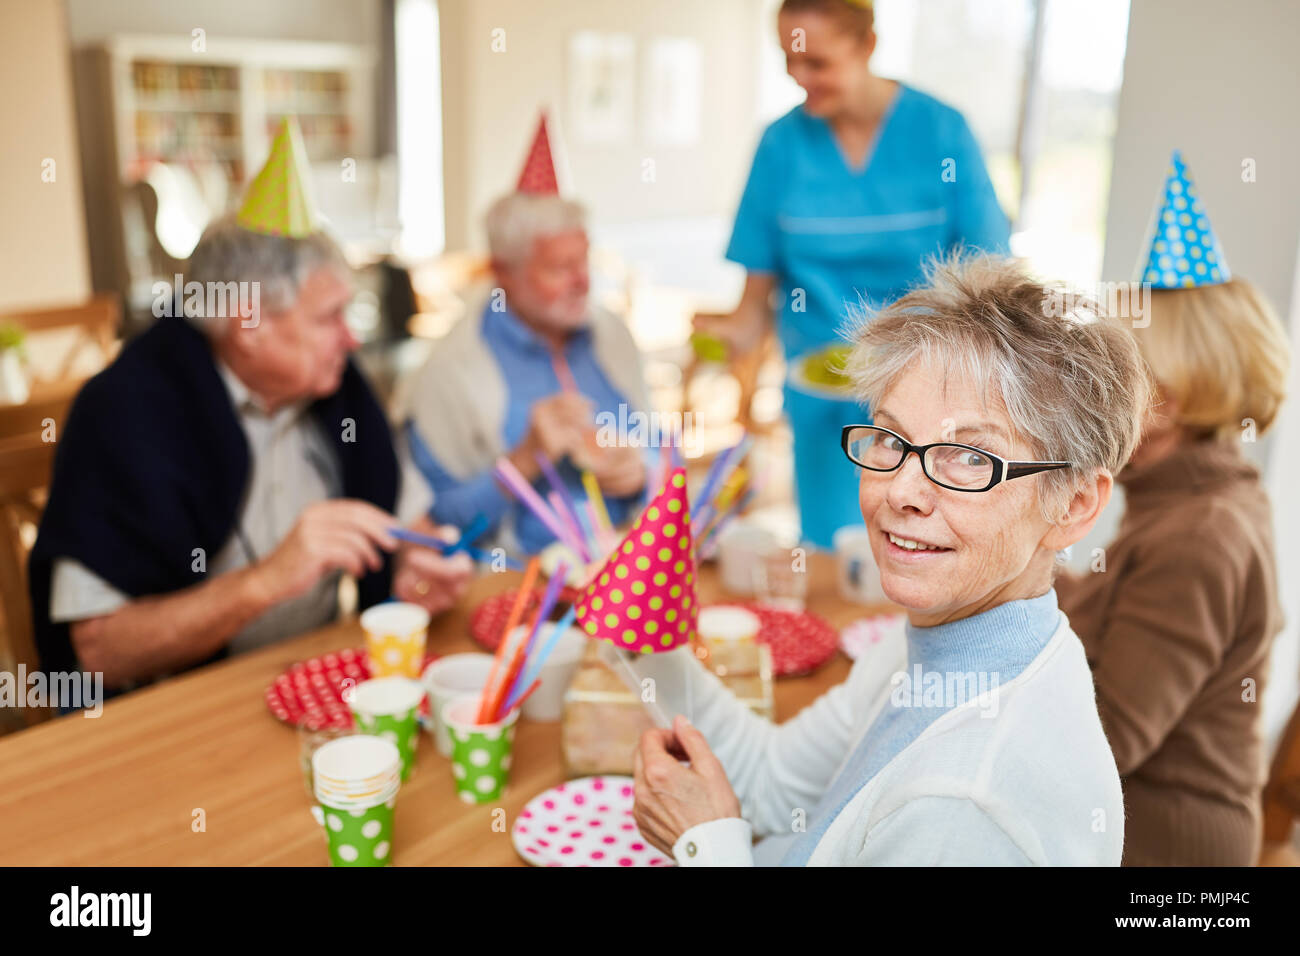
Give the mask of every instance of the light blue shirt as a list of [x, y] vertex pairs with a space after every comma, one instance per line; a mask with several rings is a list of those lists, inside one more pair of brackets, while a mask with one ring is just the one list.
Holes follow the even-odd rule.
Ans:
[[[964, 619], [928, 628], [907, 627], [908, 665], [891, 696], [812, 813], [809, 828], [790, 847], [781, 861], [782, 866], [805, 866], [828, 827], [859, 791], [889, 762], [944, 713], [1017, 677], [1047, 645], [1062, 620], [1054, 588], [1036, 598], [1009, 602]], [[958, 801], [953, 801], [953, 812], [968, 812]]]
[[[494, 311], [489, 303], [484, 312], [481, 333], [498, 364], [507, 389], [502, 440], [505, 448], [516, 447], [527, 432], [532, 405], [562, 391], [549, 345], [510, 310]], [[434, 503], [430, 514], [434, 521], [466, 529], [481, 515], [489, 524], [485, 533], [493, 533], [508, 514], [513, 517], [516, 536], [524, 553], [534, 554], [556, 539], [553, 533], [527, 508], [508, 495], [497, 482], [491, 468], [465, 481], [455, 479], [431, 453], [422, 468], [434, 491]], [[578, 391], [592, 402], [595, 412], [608, 411], [617, 416], [619, 405], [628, 402], [610, 383], [597, 361], [590, 330], [582, 327], [571, 334], [562, 349]], [[642, 501], [641, 493], [626, 498], [605, 498], [611, 521], [616, 525], [625, 522]], [[553, 464], [574, 501], [586, 499], [579, 471], [567, 460]], [[544, 499], [551, 488], [543, 476], [534, 485]]]
[[777, 328], [787, 359], [836, 341], [847, 310], [863, 300], [873, 308], [890, 303], [921, 278], [924, 259], [962, 245], [1005, 254], [1009, 251], [1009, 224], [998, 203], [975, 139], [960, 112], [901, 83], [861, 171], [849, 168], [828, 123], [797, 107], [770, 125], [762, 136], [739, 207], [726, 257], [750, 271], [775, 274], [782, 300]]

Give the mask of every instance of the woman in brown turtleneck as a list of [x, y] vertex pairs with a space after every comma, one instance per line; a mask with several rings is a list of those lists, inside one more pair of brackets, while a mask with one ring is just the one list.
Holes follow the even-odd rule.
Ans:
[[1117, 480], [1125, 489], [1126, 509], [1117, 537], [1083, 577], [1062, 575], [1056, 583], [1063, 610], [1084, 644], [1094, 675], [1099, 711], [1123, 781], [1126, 811], [1124, 865], [1254, 865], [1260, 848], [1260, 798], [1267, 766], [1261, 736], [1261, 706], [1271, 643], [1282, 626], [1269, 503], [1255, 467], [1243, 456], [1242, 443], [1254, 440], [1271, 425], [1283, 398], [1290, 356], [1285, 334], [1266, 301], [1245, 281], [1236, 279], [1221, 285], [1153, 292], [1150, 325], [1134, 332], [1163, 398], [1144, 431], [1143, 442]]

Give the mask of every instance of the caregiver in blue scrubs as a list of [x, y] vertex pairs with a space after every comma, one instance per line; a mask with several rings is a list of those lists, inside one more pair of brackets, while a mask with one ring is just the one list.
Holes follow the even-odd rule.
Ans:
[[1008, 253], [1009, 226], [997, 200], [974, 137], [960, 112], [911, 87], [871, 74], [869, 64], [876, 42], [869, 0], [784, 0], [777, 20], [789, 74], [806, 92], [805, 102], [771, 124], [761, 136], [725, 257], [745, 267], [748, 274], [740, 305], [729, 317], [696, 316], [695, 327], [741, 352], [756, 348], [773, 317], [773, 292], [777, 293], [776, 329], [794, 381], [787, 379], [786, 408], [794, 434], [795, 475], [804, 541], [826, 548], [838, 527], [859, 524], [856, 473], [831, 457], [841, 427], [864, 414], [799, 382], [799, 357], [842, 341], [837, 334], [851, 308], [885, 306], [921, 279], [926, 258], [963, 246]]

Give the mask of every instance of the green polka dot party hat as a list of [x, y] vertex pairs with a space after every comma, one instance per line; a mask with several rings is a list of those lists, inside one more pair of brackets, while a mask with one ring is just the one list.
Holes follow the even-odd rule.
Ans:
[[583, 592], [575, 613], [580, 627], [589, 637], [606, 641], [628, 651], [647, 654], [672, 650], [694, 639], [698, 612], [695, 590], [695, 569], [685, 469], [678, 467], [669, 474], [667, 481]]
[[237, 224], [247, 230], [268, 235], [302, 239], [317, 231], [319, 224], [310, 189], [310, 172], [297, 121], [288, 115], [283, 120], [264, 165], [247, 189], [243, 203], [237, 215]]
[[1164, 186], [1157, 203], [1154, 221], [1148, 232], [1149, 241], [1143, 245], [1144, 253], [1139, 263], [1138, 279], [1156, 289], [1190, 288], [1225, 283], [1232, 278], [1218, 238], [1211, 225], [1194, 183], [1179, 151], [1174, 150], [1166, 174]]

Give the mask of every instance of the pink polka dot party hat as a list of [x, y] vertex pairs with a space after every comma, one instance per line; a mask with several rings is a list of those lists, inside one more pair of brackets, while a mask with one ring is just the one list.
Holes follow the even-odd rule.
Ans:
[[684, 467], [671, 471], [664, 486], [637, 519], [634, 525], [583, 592], [575, 614], [581, 628], [589, 637], [605, 641], [629, 651], [646, 654], [672, 650], [694, 639], [698, 610], [695, 592], [695, 572], [691, 523]]

